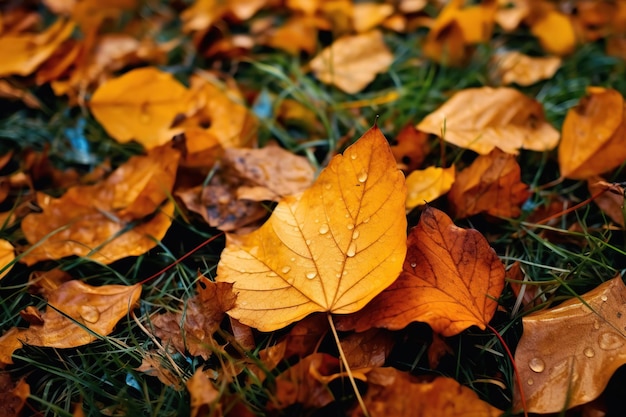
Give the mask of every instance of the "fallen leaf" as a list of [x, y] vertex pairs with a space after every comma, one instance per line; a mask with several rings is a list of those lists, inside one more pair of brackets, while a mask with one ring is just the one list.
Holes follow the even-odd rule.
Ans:
[[188, 90], [171, 75], [152, 67], [131, 70], [118, 78], [110, 80], [99, 87], [94, 93], [89, 103], [90, 108], [94, 116], [103, 126], [109, 135], [121, 143], [125, 143], [134, 139], [148, 149], [166, 144], [177, 132], [170, 127], [178, 114], [185, 114], [190, 104]]
[[561, 174], [564, 178], [579, 179], [585, 179], [608, 171], [622, 164], [626, 156], [626, 120], [624, 120], [624, 100], [621, 94], [615, 90], [596, 87], [590, 87], [587, 96], [582, 98], [577, 106], [569, 110], [564, 121], [562, 131], [563, 136], [559, 148], [558, 157]]
[[528, 0], [508, 0], [506, 3], [498, 2], [499, 6], [498, 10], [496, 11], [495, 20], [498, 25], [507, 32], [510, 32], [518, 28], [523, 20], [527, 17], [530, 11], [530, 5]]
[[379, 367], [384, 365], [394, 346], [395, 342], [394, 338], [391, 332], [383, 329], [371, 329], [364, 332], [351, 334], [341, 340], [341, 344], [349, 366], [351, 370]]
[[317, 36], [319, 27], [325, 25], [322, 19], [312, 16], [293, 15], [282, 26], [273, 30], [263, 42], [269, 46], [283, 50], [295, 55], [303, 51], [309, 54], [314, 53], [318, 44]]
[[7, 372], [0, 372], [0, 414], [4, 417], [18, 417], [23, 414], [21, 412], [30, 394], [30, 386], [24, 379], [20, 379], [17, 383], [13, 382], [9, 373]]
[[[556, 413], [591, 401], [599, 396], [616, 370], [626, 363], [626, 314], [622, 311], [626, 301], [626, 289], [621, 277], [617, 276], [578, 298], [572, 298], [554, 308], [523, 317], [523, 335], [516, 349], [515, 358], [526, 399], [527, 412], [538, 413]], [[520, 386], [514, 389], [514, 408], [519, 410], [521, 405], [519, 394]]]
[[11, 243], [3, 239], [0, 239], [0, 280], [6, 276], [12, 268], [14, 264], [15, 254], [15, 250]]
[[625, 221], [626, 213], [624, 210], [624, 205], [625, 191], [620, 185], [608, 183], [598, 176], [589, 178], [587, 182], [589, 191], [592, 196], [598, 196], [593, 200], [600, 208], [607, 215], [616, 223], [623, 227], [625, 226]]
[[88, 257], [107, 264], [128, 256], [138, 256], [155, 246], [170, 226], [174, 209], [174, 204], [170, 200], [160, 207], [171, 191], [174, 183], [179, 156], [179, 152], [167, 146], [154, 149], [146, 156], [135, 156], [121, 166], [102, 182], [89, 186], [74, 186], [58, 199], [43, 194], [38, 200], [41, 212], [27, 215], [22, 221], [22, 232], [32, 245], [20, 260], [29, 266], [41, 260], [61, 258], [72, 255]]
[[552, 56], [544, 57], [532, 57], [516, 51], [509, 51], [501, 54], [497, 54], [494, 58], [497, 66], [496, 70], [502, 83], [506, 85], [514, 83], [523, 86], [528, 86], [543, 80], [552, 78], [561, 65], [561, 58]]
[[433, 338], [431, 344], [429, 345], [427, 354], [428, 356], [428, 362], [431, 369], [436, 369], [439, 364], [441, 359], [445, 356], [454, 354], [453, 350], [448, 344], [444, 338], [437, 333], [433, 333]]
[[151, 322], [155, 335], [161, 339], [164, 345], [172, 346], [182, 354], [188, 353], [192, 356], [200, 356], [207, 360], [218, 346], [217, 342], [213, 339], [213, 335], [219, 328], [226, 311], [234, 305], [235, 297], [231, 290], [232, 284], [213, 282], [204, 277], [200, 277], [197, 289], [198, 295], [192, 297], [186, 301], [180, 312], [170, 312], [153, 317]]
[[40, 109], [41, 105], [37, 97], [27, 90], [15, 86], [10, 83], [6, 80], [0, 80], [0, 99], [6, 99], [14, 101], [19, 100], [24, 104], [29, 107], [33, 109]]
[[5, 58], [0, 61], [0, 77], [4, 77], [12, 74], [26, 76], [34, 72], [37, 68], [41, 64], [52, 55], [55, 51], [66, 39], [70, 37], [75, 27], [75, 23], [66, 21], [63, 19], [59, 19], [42, 33], [7, 34], [0, 37], [0, 48]]
[[353, 15], [352, 17], [355, 31], [359, 33], [365, 32], [374, 29], [382, 23], [388, 17], [393, 13], [393, 6], [390, 4], [379, 4], [372, 2], [366, 2], [362, 3], [355, 3], [352, 8]]
[[384, 42], [382, 34], [378, 29], [369, 32], [352, 36], [346, 36], [337, 40], [311, 60], [310, 67], [321, 82], [334, 85], [348, 94], [354, 94], [362, 90], [375, 79], [376, 75], [386, 71], [393, 61], [394, 57]]
[[140, 366], [134, 369], [135, 370], [157, 378], [163, 384], [170, 387], [175, 390], [180, 391], [183, 386], [181, 378], [176, 376], [167, 366], [163, 366], [168, 362], [156, 351], [154, 352], [146, 352], [142, 358], [142, 362]]
[[215, 372], [210, 370], [204, 371], [199, 367], [187, 381], [186, 386], [190, 396], [191, 417], [198, 417], [210, 415], [222, 416], [222, 408], [220, 402], [220, 393], [216, 388], [208, 372]]
[[258, 230], [246, 236], [227, 235], [227, 243], [218, 265], [217, 281], [234, 283], [233, 289], [238, 295], [236, 306], [227, 313], [241, 322], [264, 331], [279, 329], [314, 312], [347, 313], [357, 311], [376, 295], [395, 280], [401, 269], [406, 250], [405, 241], [406, 219], [404, 209], [406, 194], [403, 174], [397, 170], [395, 161], [385, 138], [377, 127], [373, 127], [341, 155], [336, 155], [311, 187], [298, 196], [287, 197], [280, 201], [269, 220]]
[[426, 204], [433, 201], [448, 192], [455, 180], [455, 168], [453, 166], [449, 168], [429, 167], [424, 170], [418, 170], [411, 172], [406, 179], [407, 191], [406, 210], [409, 211], [418, 206]]
[[532, 23], [530, 29], [532, 34], [537, 37], [542, 47], [548, 52], [557, 55], [566, 55], [572, 52], [576, 45], [576, 35], [570, 18], [566, 15], [556, 10], [551, 10], [542, 15]]
[[358, 313], [336, 318], [337, 329], [362, 331], [374, 327], [382, 327], [392, 330], [401, 329], [416, 321], [428, 323], [436, 333], [446, 336], [453, 336], [474, 325], [484, 330], [497, 308], [497, 300], [504, 286], [505, 270], [500, 260], [485, 238], [476, 230], [459, 228], [442, 212], [429, 206], [422, 213], [419, 224], [410, 231], [407, 242], [408, 250], [403, 269], [397, 280]]
[[538, 151], [551, 150], [558, 144], [559, 134], [545, 119], [541, 104], [512, 88], [499, 88], [483, 87], [466, 89], [457, 93], [434, 112], [428, 115], [417, 125], [417, 129], [440, 136], [446, 141], [460, 147], [472, 150], [480, 154], [488, 154], [496, 147], [508, 153], [516, 154], [520, 148]]
[[493, 216], [515, 218], [521, 213], [520, 206], [529, 196], [528, 186], [521, 182], [521, 169], [514, 156], [496, 149], [488, 155], [481, 155], [467, 168], [456, 175], [456, 179], [448, 193], [448, 197], [454, 217], [463, 218], [484, 212]]
[[[364, 401], [371, 415], [376, 416], [392, 416], [396, 417], [423, 415], [438, 417], [456, 417], [460, 416], [483, 417], [496, 417], [501, 415], [502, 411], [481, 400], [474, 391], [461, 385], [452, 378], [438, 377], [430, 382], [421, 381], [407, 373], [399, 371], [393, 368], [377, 368], [367, 373], [368, 388]], [[356, 408], [350, 415], [354, 417], [363, 416], [361, 408]]]
[[399, 167], [407, 173], [415, 170], [419, 168], [425, 159], [430, 150], [428, 142], [428, 135], [424, 132], [417, 130], [413, 124], [407, 124], [401, 129], [396, 138], [397, 144], [391, 147], [392, 152], [397, 162]]

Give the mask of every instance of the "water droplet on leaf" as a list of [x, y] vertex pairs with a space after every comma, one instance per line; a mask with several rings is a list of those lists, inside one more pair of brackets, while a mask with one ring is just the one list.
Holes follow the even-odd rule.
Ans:
[[285, 274], [289, 272], [290, 272], [291, 268], [290, 266], [284, 266], [281, 270], [281, 272]]
[[311, 272], [307, 272], [305, 275], [307, 279], [313, 279], [317, 276], [317, 272], [315, 271], [309, 271]]
[[356, 244], [355, 242], [351, 242], [347, 251], [346, 254], [349, 257], [354, 257], [356, 254]]
[[356, 230], [353, 232], [352, 239], [357, 239], [360, 235], [360, 231], [358, 230]]
[[545, 369], [545, 363], [542, 359], [535, 357], [530, 360], [528, 365], [530, 369], [534, 372], [539, 373], [544, 371]]
[[622, 347], [624, 344], [624, 338], [621, 336], [611, 332], [606, 332], [599, 335], [598, 340], [598, 344], [602, 350], [613, 350]]
[[86, 321], [90, 323], [96, 323], [100, 317], [100, 313], [99, 312], [95, 307], [86, 305], [84, 305], [79, 308], [79, 313], [82, 318]]
[[360, 171], [357, 176], [358, 181], [362, 183], [366, 182], [368, 177], [368, 174], [364, 169]]
[[592, 348], [588, 347], [583, 350], [583, 353], [586, 357], [591, 358], [595, 356], [595, 352]]
[[328, 224], [322, 224], [319, 229], [319, 233], [323, 235], [329, 232], [329, 228]]
[[348, 230], [353, 230], [354, 228], [354, 224], [350, 223], [348, 224], [346, 225], [348, 226], [346, 226]]

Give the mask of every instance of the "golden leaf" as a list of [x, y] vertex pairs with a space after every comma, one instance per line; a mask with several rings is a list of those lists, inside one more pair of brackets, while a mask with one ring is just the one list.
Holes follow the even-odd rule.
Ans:
[[510, 84], [515, 83], [521, 86], [529, 86], [539, 81], [552, 78], [561, 65], [561, 58], [552, 56], [544, 57], [532, 57], [516, 51], [511, 51], [494, 56], [496, 57], [497, 70], [503, 84]]
[[406, 252], [406, 219], [404, 209], [406, 194], [403, 174], [397, 170], [395, 161], [385, 138], [377, 127], [373, 127], [342, 155], [335, 156], [313, 185], [301, 195], [284, 198], [278, 205], [269, 220], [257, 231], [245, 236], [227, 235], [227, 244], [219, 261], [217, 281], [234, 282], [234, 290], [238, 295], [236, 306], [228, 314], [246, 324], [264, 331], [279, 329], [314, 312], [349, 313], [358, 310], [396, 279]]
[[15, 256], [15, 252], [14, 248], [11, 243], [3, 239], [0, 239], [0, 280], [12, 269]]
[[483, 87], [463, 90], [457, 93], [434, 112], [428, 115], [417, 125], [417, 129], [443, 137], [445, 141], [481, 154], [487, 154], [497, 147], [508, 153], [516, 154], [520, 148], [538, 151], [552, 150], [558, 143], [559, 133], [545, 119], [541, 104], [512, 88], [499, 88]]
[[449, 168], [429, 167], [424, 170], [418, 170], [411, 172], [406, 179], [407, 191], [406, 209], [411, 210], [416, 207], [432, 201], [449, 191], [455, 180], [455, 168], [453, 166]]
[[564, 14], [556, 10], [551, 10], [544, 14], [531, 25], [531, 33], [538, 38], [539, 42], [547, 52], [558, 55], [565, 55], [573, 52], [576, 45], [576, 35], [570, 18]]

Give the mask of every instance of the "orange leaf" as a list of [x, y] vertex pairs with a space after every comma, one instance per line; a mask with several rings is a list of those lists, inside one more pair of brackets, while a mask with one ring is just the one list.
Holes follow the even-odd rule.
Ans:
[[509, 51], [495, 56], [497, 66], [497, 70], [503, 84], [510, 84], [515, 83], [521, 86], [529, 86], [539, 81], [552, 78], [561, 65], [562, 59], [554, 56], [542, 57], [532, 57], [516, 51]]
[[170, 140], [175, 133], [170, 127], [179, 113], [185, 113], [189, 105], [189, 91], [169, 73], [165, 73], [155, 68], [149, 67], [132, 70], [120, 77], [109, 81], [100, 86], [94, 93], [89, 104], [93, 115], [113, 138], [122, 143], [135, 139], [148, 149], [164, 144]]
[[565, 55], [573, 52], [576, 45], [576, 35], [570, 18], [564, 14], [556, 10], [551, 10], [544, 14], [531, 25], [531, 33], [538, 38], [539, 42], [546, 51], [558, 55]]
[[406, 194], [403, 174], [397, 170], [395, 161], [385, 138], [377, 127], [373, 127], [357, 142], [346, 150], [344, 154], [335, 156], [310, 188], [300, 195], [285, 198], [278, 204], [269, 220], [258, 230], [246, 236], [229, 235], [219, 263], [217, 281], [234, 282], [234, 290], [238, 295], [236, 306], [228, 314], [244, 323], [264, 331], [279, 329], [314, 312], [348, 313], [357, 311], [376, 295], [395, 280], [401, 269], [406, 250], [405, 241], [406, 219], [404, 209]]
[[75, 27], [75, 23], [63, 21], [65, 19], [59, 19], [45, 31], [39, 34], [9, 34], [0, 37], [0, 49], [4, 58], [0, 62], [0, 77], [14, 74], [24, 76], [29, 75], [36, 70], [38, 66], [51, 56], [55, 51], [66, 39], [70, 37]]
[[588, 180], [588, 187], [589, 191], [592, 196], [598, 196], [593, 200], [600, 208], [603, 212], [609, 216], [611, 220], [623, 227], [625, 226], [625, 214], [624, 210], [625, 190], [620, 185], [608, 183], [600, 177], [593, 177]]
[[343, 37], [337, 40], [330, 46], [326, 48], [310, 62], [310, 66], [319, 80], [328, 84], [332, 84], [347, 93], [353, 94], [359, 92], [375, 79], [376, 75], [387, 70], [393, 61], [393, 55], [384, 42], [382, 34], [378, 29], [358, 35]]
[[428, 142], [428, 134], [424, 132], [417, 130], [413, 124], [406, 124], [397, 135], [396, 140], [397, 144], [391, 147], [394, 156], [399, 166], [406, 172], [414, 171], [420, 167], [430, 150]]
[[30, 394], [30, 386], [24, 379], [20, 379], [16, 384], [11, 380], [11, 376], [9, 372], [0, 372], [0, 411], [3, 417], [18, 417], [22, 415], [22, 410]]
[[596, 87], [590, 87], [587, 94], [575, 108], [569, 110], [563, 124], [563, 137], [559, 147], [558, 158], [562, 176], [566, 178], [579, 179], [585, 179], [610, 170], [622, 164], [626, 156], [626, 128], [624, 100], [621, 94], [615, 90]]
[[14, 262], [15, 256], [15, 252], [14, 248], [11, 243], [3, 239], [0, 239], [0, 280], [12, 269]]
[[424, 170], [418, 170], [414, 171], [406, 178], [407, 190], [406, 210], [411, 210], [416, 207], [431, 202], [439, 197], [449, 191], [455, 180], [455, 167], [446, 168], [429, 167]]
[[422, 214], [419, 224], [411, 230], [408, 239], [408, 250], [402, 274], [392, 285], [375, 298], [361, 311], [353, 315], [337, 318], [337, 328], [344, 330], [353, 329], [361, 331], [374, 327], [382, 327], [394, 330], [401, 329], [413, 321], [427, 322], [436, 332], [446, 336], [456, 335], [474, 324], [484, 330], [495, 312], [498, 298], [504, 286], [505, 271], [501, 261], [482, 235], [477, 230], [457, 228], [446, 214], [432, 207], [427, 207]]
[[471, 166], [459, 173], [448, 194], [448, 198], [455, 217], [462, 218], [485, 212], [491, 215], [511, 218], [519, 216], [520, 212], [519, 206], [527, 199], [529, 194], [527, 186], [521, 182], [521, 170], [514, 156], [496, 149], [488, 155], [481, 155], [473, 162]]
[[[617, 276], [578, 298], [571, 299], [554, 308], [523, 317], [524, 332], [516, 350], [515, 357], [526, 398], [527, 411], [535, 413], [556, 413], [590, 401], [599, 396], [616, 370], [626, 363], [626, 314], [622, 311], [626, 300], [626, 288], [621, 277]], [[519, 388], [515, 389], [514, 407], [520, 409]]]
[[[375, 368], [367, 374], [368, 390], [364, 400], [367, 408], [373, 416], [392, 416], [397, 417], [422, 415], [426, 416], [447, 417], [469, 416], [492, 417], [500, 416], [502, 412], [479, 398], [477, 394], [469, 388], [463, 386], [451, 378], [439, 377], [430, 382], [423, 382], [407, 373], [399, 371], [393, 368]], [[361, 408], [353, 410], [352, 417], [363, 416]]]
[[512, 88], [499, 88], [484, 87], [461, 90], [434, 112], [425, 117], [416, 127], [420, 130], [440, 136], [446, 141], [460, 147], [472, 150], [480, 154], [487, 154], [497, 147], [508, 153], [516, 154], [520, 148], [541, 151], [553, 149], [558, 144], [559, 134], [545, 119], [541, 104]]

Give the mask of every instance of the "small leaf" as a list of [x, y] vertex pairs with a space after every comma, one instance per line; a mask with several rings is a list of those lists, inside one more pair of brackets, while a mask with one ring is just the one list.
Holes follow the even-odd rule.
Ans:
[[406, 193], [403, 174], [397, 170], [395, 161], [385, 138], [377, 127], [373, 127], [341, 155], [335, 156], [313, 185], [301, 195], [284, 198], [275, 209], [269, 220], [258, 230], [245, 236], [227, 235], [227, 246], [222, 253], [218, 268], [217, 281], [234, 283], [234, 290], [238, 295], [236, 306], [227, 313], [241, 322], [264, 331], [279, 329], [314, 312], [349, 313], [360, 309], [377, 294], [394, 281], [400, 272], [406, 251], [406, 218], [404, 208]]
[[505, 270], [499, 258], [483, 236], [478, 231], [471, 229], [462, 229], [454, 225], [449, 217], [435, 208], [427, 207], [422, 214], [419, 224], [411, 230], [408, 239], [408, 250], [402, 274], [392, 285], [375, 298], [362, 310], [356, 314], [337, 318], [337, 327], [342, 330], [354, 329], [359, 332], [373, 327], [382, 327], [394, 330], [400, 329], [415, 321], [426, 322], [437, 332], [445, 336], [456, 335], [474, 324], [484, 330], [495, 312], [498, 298], [504, 286]]
[[[532, 314], [523, 318], [524, 332], [515, 352], [515, 358], [526, 398], [527, 411], [535, 413], [556, 413], [593, 400], [601, 394], [614, 372], [626, 362], [626, 312], [623, 308], [626, 304], [626, 288], [621, 277], [617, 276], [578, 298], [571, 299], [552, 309]], [[517, 410], [521, 406], [518, 386], [514, 391], [514, 406]]]
[[429, 203], [448, 192], [455, 180], [455, 167], [446, 168], [429, 167], [424, 170], [418, 170], [414, 171], [406, 178], [407, 190], [406, 210], [411, 210], [415, 207]]
[[3, 239], [0, 239], [0, 280], [12, 269], [15, 256], [15, 250], [11, 243]]
[[531, 25], [531, 33], [538, 38], [541, 45], [547, 52], [559, 55], [565, 55], [573, 52], [576, 45], [576, 35], [570, 18], [566, 15], [556, 10], [551, 10], [544, 14]]
[[562, 60], [558, 57], [551, 56], [545, 57], [532, 57], [516, 51], [509, 51], [495, 56], [497, 67], [497, 71], [502, 82], [505, 85], [514, 83], [523, 86], [528, 86], [543, 80], [552, 78], [561, 65]]

